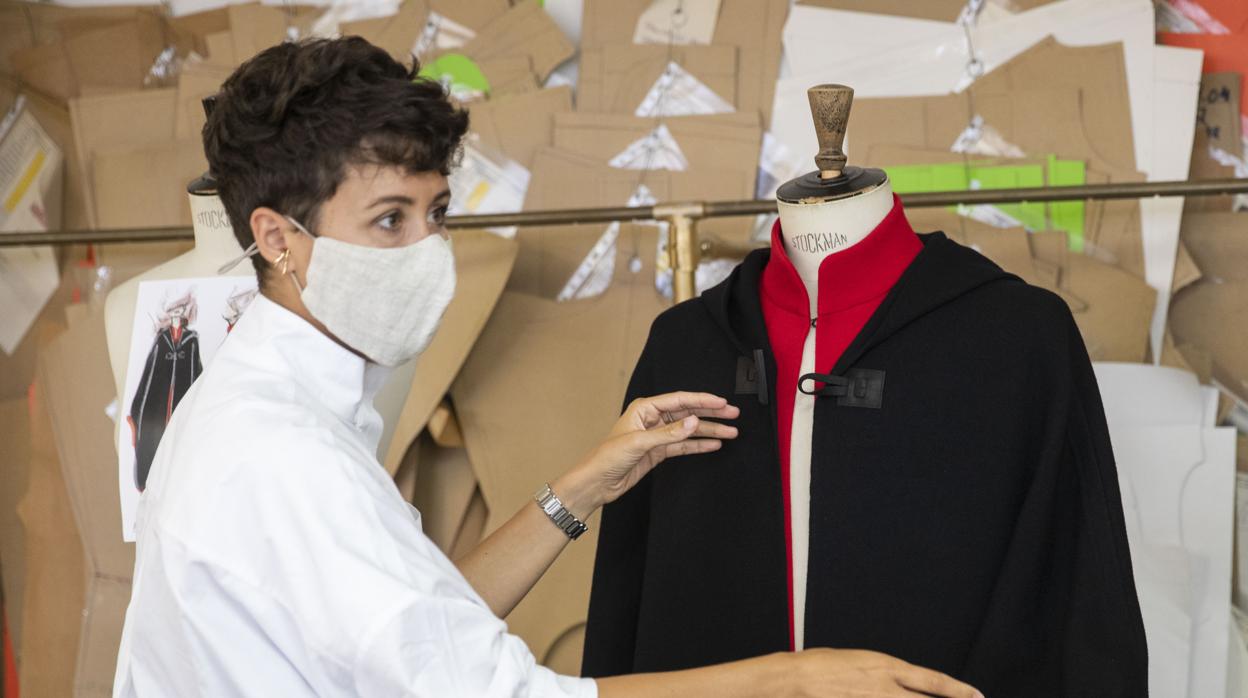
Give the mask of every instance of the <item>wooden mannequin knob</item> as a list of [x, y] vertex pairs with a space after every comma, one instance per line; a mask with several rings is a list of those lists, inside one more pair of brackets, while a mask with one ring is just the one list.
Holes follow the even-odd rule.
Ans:
[[843, 144], [853, 97], [853, 89], [843, 85], [826, 84], [813, 87], [808, 90], [808, 96], [815, 128], [820, 148], [815, 160], [822, 179], [831, 179], [840, 177], [845, 166], [847, 158], [843, 150]]

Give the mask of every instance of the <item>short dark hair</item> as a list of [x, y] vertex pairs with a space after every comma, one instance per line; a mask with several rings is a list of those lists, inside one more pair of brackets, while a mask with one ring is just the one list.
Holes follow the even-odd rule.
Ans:
[[[418, 62], [406, 68], [385, 51], [358, 37], [287, 42], [268, 48], [243, 64], [224, 82], [202, 131], [208, 165], [238, 241], [245, 248], [254, 242], [249, 219], [255, 208], [266, 206], [293, 217], [315, 231], [321, 203], [332, 197], [345, 177], [347, 167], [371, 164], [400, 167], [411, 173], [437, 171], [449, 175], [468, 125], [467, 113], [451, 104], [441, 84], [418, 76]], [[263, 285], [265, 262], [258, 254], [252, 260]]]

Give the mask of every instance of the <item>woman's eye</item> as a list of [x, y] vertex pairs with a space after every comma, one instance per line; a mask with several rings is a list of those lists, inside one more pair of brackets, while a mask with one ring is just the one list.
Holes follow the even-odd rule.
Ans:
[[397, 231], [401, 228], [403, 221], [403, 217], [400, 212], [396, 211], [385, 215], [376, 222], [385, 230], [393, 232]]
[[428, 219], [429, 223], [434, 226], [440, 228], [445, 225], [447, 214], [447, 207], [443, 206], [434, 209], [430, 211]]

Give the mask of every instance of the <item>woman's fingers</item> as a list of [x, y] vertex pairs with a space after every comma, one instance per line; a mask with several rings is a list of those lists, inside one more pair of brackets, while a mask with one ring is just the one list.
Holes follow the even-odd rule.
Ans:
[[709, 417], [713, 418], [734, 419], [739, 416], [740, 410], [736, 406], [729, 405], [719, 408], [706, 408], [684, 409], [673, 412], [661, 412], [660, 414], [667, 418], [663, 420], [669, 422], [678, 420], [691, 415], [705, 418]]
[[697, 417], [691, 416], [667, 425], [632, 432], [627, 437], [638, 457], [653, 450], [677, 443], [690, 437], [699, 427], [700, 421]]
[[707, 393], [680, 391], [636, 400], [633, 406], [648, 426], [660, 421], [673, 422], [689, 416], [731, 418], [739, 417], [739, 409], [729, 404], [726, 398]]
[[942, 673], [902, 662], [898, 662], [898, 666], [893, 671], [893, 676], [899, 685], [916, 693], [945, 698], [983, 698], [982, 694], [974, 688], [951, 677]]
[[700, 420], [696, 428], [690, 438], [733, 439], [738, 436], [738, 430], [736, 427], [712, 421]]
[[689, 439], [673, 444], [669, 444], [664, 447], [663, 459], [681, 456], [712, 452], [717, 450], [722, 447], [722, 442], [717, 439]]

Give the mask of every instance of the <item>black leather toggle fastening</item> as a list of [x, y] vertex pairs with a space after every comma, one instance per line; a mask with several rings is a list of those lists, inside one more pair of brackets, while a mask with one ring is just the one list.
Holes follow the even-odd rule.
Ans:
[[753, 358], [745, 357], [738, 357], [735, 389], [734, 394], [756, 395], [760, 403], [766, 405], [769, 399], [769, 392], [766, 375], [765, 357], [762, 349], [755, 349], [753, 353]]
[[[835, 397], [837, 406], [859, 407], [877, 409], [882, 405], [885, 372], [881, 370], [855, 368], [848, 370], [844, 376], [838, 376], [810, 373], [803, 375], [799, 378], [799, 389], [803, 394], [825, 397]], [[807, 382], [824, 383], [822, 388], [807, 390]]]

